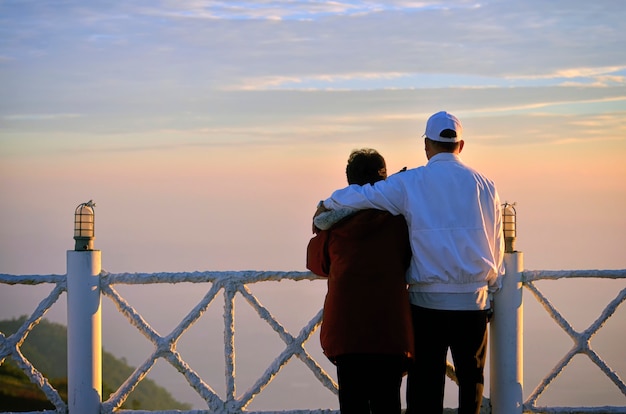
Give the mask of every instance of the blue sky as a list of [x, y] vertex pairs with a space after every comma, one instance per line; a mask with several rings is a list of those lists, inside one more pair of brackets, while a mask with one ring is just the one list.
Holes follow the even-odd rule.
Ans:
[[[90, 2], [88, 7], [81, 2], [29, 2], [5, 1], [0, 7], [3, 16], [0, 55], [4, 77], [15, 81], [4, 87], [20, 87], [20, 97], [25, 99], [36, 92], [23, 87], [40, 88], [39, 92], [66, 90], [69, 95], [95, 80], [121, 94], [125, 87], [130, 92], [155, 93], [189, 88], [192, 83], [201, 90], [336, 89], [354, 90], [457, 87], [484, 88], [567, 86], [623, 86], [626, 70], [621, 51], [624, 47], [622, 6], [616, 1], [514, 2], [416, 2], [404, 1], [370, 2], [279, 1], [273, 2]], [[40, 65], [45, 65], [47, 76], [28, 76], [42, 73]], [[151, 82], [159, 82], [157, 92]]]

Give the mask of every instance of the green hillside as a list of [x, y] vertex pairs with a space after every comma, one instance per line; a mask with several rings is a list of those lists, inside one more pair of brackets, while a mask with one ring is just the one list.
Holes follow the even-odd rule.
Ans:
[[[44, 319], [30, 333], [21, 347], [22, 354], [47, 378], [63, 399], [67, 402], [67, 339], [65, 326], [50, 322]], [[34, 411], [54, 408], [39, 388], [28, 379], [9, 356], [0, 367], [0, 411]], [[129, 409], [158, 410], [190, 410], [192, 405], [176, 401], [168, 391], [149, 379], [143, 379], [129, 396], [123, 407]], [[116, 358], [104, 350], [102, 354], [103, 374], [103, 400], [115, 390], [132, 374], [134, 368], [127, 365], [125, 361]], [[0, 332], [7, 337], [15, 332], [27, 320], [25, 316], [18, 319], [0, 321]]]

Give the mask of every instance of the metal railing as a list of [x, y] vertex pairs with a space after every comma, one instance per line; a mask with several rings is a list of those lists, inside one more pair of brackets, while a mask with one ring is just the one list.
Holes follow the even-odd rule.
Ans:
[[[314, 274], [306, 272], [206, 272], [180, 273], [140, 274], [111, 274], [104, 272], [102, 276], [102, 292], [112, 300], [123, 315], [147, 338], [154, 344], [155, 349], [152, 354], [102, 406], [102, 412], [108, 413], [117, 409], [159, 358], [165, 359], [184, 376], [189, 384], [207, 403], [211, 411], [228, 413], [244, 411], [246, 407], [270, 382], [287, 362], [294, 356], [300, 359], [314, 374], [321, 384], [336, 393], [338, 388], [333, 380], [306, 350], [304, 345], [316, 328], [321, 324], [322, 314], [321, 310], [305, 325], [297, 335], [293, 335], [285, 329], [271, 312], [252, 294], [247, 285], [267, 281], [293, 280], [297, 281], [319, 279]], [[250, 388], [238, 398], [235, 394], [234, 300], [238, 292], [257, 313], [261, 319], [268, 323], [285, 344], [285, 348]], [[142, 317], [118, 294], [113, 285], [119, 284], [172, 283], [182, 282], [199, 283], [211, 283], [211, 287], [207, 293], [170, 334], [159, 336]], [[224, 297], [224, 345], [226, 392], [226, 398], [222, 399], [181, 357], [176, 350], [176, 343], [181, 336], [208, 308], [222, 289]], [[329, 411], [308, 411], [296, 410], [285, 413], [325, 412]]]
[[[277, 319], [249, 290], [248, 285], [258, 282], [288, 280], [298, 281], [320, 279], [310, 272], [200, 272], [178, 273], [129, 273], [113, 274], [100, 270], [99, 266], [89, 268], [101, 294], [110, 299], [129, 322], [155, 346], [153, 352], [105, 402], [97, 401], [97, 413], [147, 413], [148, 411], [126, 410], [119, 408], [139, 382], [147, 375], [158, 359], [162, 358], [182, 374], [188, 383], [208, 404], [209, 410], [171, 411], [150, 411], [154, 413], [254, 413], [245, 409], [255, 397], [259, 395], [291, 358], [296, 357], [311, 370], [321, 385], [336, 393], [337, 385], [308, 352], [304, 345], [321, 322], [322, 316], [321, 310], [296, 334], [289, 333]], [[499, 384], [492, 383], [491, 400], [516, 400], [500, 403], [502, 407], [513, 406], [515, 412], [542, 413], [626, 413], [626, 406], [616, 407], [537, 407], [536, 401], [576, 354], [586, 354], [618, 388], [626, 397], [626, 387], [623, 381], [591, 347], [590, 340], [613, 314], [626, 297], [626, 289], [622, 290], [606, 307], [598, 319], [582, 332], [576, 332], [536, 286], [535, 281], [548, 279], [587, 278], [626, 279], [626, 270], [566, 271], [516, 271], [507, 260], [507, 277], [512, 277], [509, 291], [500, 294], [517, 296], [521, 304], [521, 290], [525, 287], [532, 292], [548, 313], [574, 341], [574, 346], [546, 376], [525, 401], [521, 401], [522, 380], [520, 370], [516, 371], [514, 363], [512, 372], [496, 372]], [[240, 294], [256, 312], [279, 335], [286, 347], [248, 390], [237, 397], [235, 388], [234, 301], [236, 294]], [[53, 288], [15, 333], [8, 336], [0, 332], [0, 364], [11, 357], [20, 368], [43, 392], [56, 409], [45, 413], [65, 413], [72, 411], [48, 381], [22, 354], [20, 348], [27, 336], [64, 292], [68, 292], [68, 313], [73, 292], [71, 282], [71, 267], [68, 263], [68, 275], [32, 275], [24, 276], [0, 274], [0, 283], [12, 285], [53, 284]], [[177, 341], [202, 315], [221, 291], [224, 297], [224, 345], [226, 392], [223, 399], [185, 361], [176, 349]], [[159, 283], [179, 283], [186, 282], [211, 285], [206, 294], [168, 335], [159, 335], [133, 307], [115, 290], [115, 285], [139, 285]], [[492, 331], [492, 364], [500, 358], [516, 357], [515, 349], [521, 347], [519, 342], [512, 342], [513, 352], [507, 351], [508, 332], [502, 326]], [[495, 321], [519, 332], [521, 326], [508, 326], [520, 322], [520, 313], [505, 314], [516, 310], [506, 310], [504, 304], [509, 303], [515, 308], [515, 300], [502, 300], [496, 308]], [[285, 414], [339, 413], [333, 409], [279, 411]], [[70, 334], [72, 321], [68, 318], [68, 337]], [[494, 348], [501, 354], [494, 359]], [[500, 414], [509, 409], [493, 410]], [[91, 253], [77, 251], [78, 255]]]
[[563, 370], [577, 354], [585, 354], [618, 388], [626, 398], [626, 386], [624, 382], [594, 350], [591, 345], [591, 340], [614, 313], [619, 305], [626, 299], [626, 288], [622, 289], [608, 304], [603, 310], [598, 318], [585, 330], [578, 332], [572, 326], [541, 291], [537, 287], [535, 282], [541, 280], [577, 279], [584, 278], [611, 279], [626, 279], [626, 270], [574, 270], [570, 271], [523, 271], [523, 284], [530, 291], [551, 317], [567, 334], [573, 341], [573, 346], [541, 381], [529, 396], [524, 403], [524, 412], [541, 413], [620, 413], [626, 412], [626, 407], [612, 407], [608, 406], [591, 408], [587, 407], [537, 407], [537, 400], [552, 382], [560, 375]]

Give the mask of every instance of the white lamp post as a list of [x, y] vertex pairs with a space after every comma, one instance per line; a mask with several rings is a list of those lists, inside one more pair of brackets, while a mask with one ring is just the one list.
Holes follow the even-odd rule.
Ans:
[[93, 249], [94, 231], [94, 204], [91, 200], [76, 207], [74, 217], [74, 229], [75, 249], [67, 251], [67, 271], [68, 369], [68, 406], [69, 414], [100, 414], [102, 379], [101, 332], [101, 305], [99, 277], [101, 272], [101, 251]]
[[491, 351], [490, 370], [491, 374], [490, 379], [491, 389], [490, 396], [492, 412], [498, 414], [523, 414], [523, 304], [522, 300], [523, 282], [523, 253], [515, 250], [516, 230], [516, 211], [513, 204], [505, 203], [502, 207], [503, 230], [505, 242], [505, 252], [504, 256], [505, 274], [502, 279], [502, 286], [494, 295], [494, 316], [490, 323], [490, 344]]

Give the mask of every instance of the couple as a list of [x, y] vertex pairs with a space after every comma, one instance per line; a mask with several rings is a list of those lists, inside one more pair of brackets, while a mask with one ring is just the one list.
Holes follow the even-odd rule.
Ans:
[[319, 275], [328, 277], [328, 291], [325, 301], [321, 337], [323, 352], [337, 367], [341, 414], [364, 413], [400, 413], [400, 387], [403, 375], [407, 373], [407, 413], [442, 414], [447, 353], [450, 348], [459, 384], [459, 414], [479, 414], [483, 392], [483, 375], [487, 345], [487, 324], [492, 307], [491, 294], [498, 289], [504, 272], [503, 261], [504, 248], [500, 199], [493, 182], [463, 163], [459, 157], [464, 145], [461, 122], [453, 115], [443, 111], [431, 116], [427, 121], [424, 143], [428, 164], [387, 177], [384, 158], [373, 149], [355, 150], [350, 156], [346, 170], [349, 186], [333, 193], [331, 197], [320, 202], [314, 218], [314, 235], [307, 249], [307, 268]]

